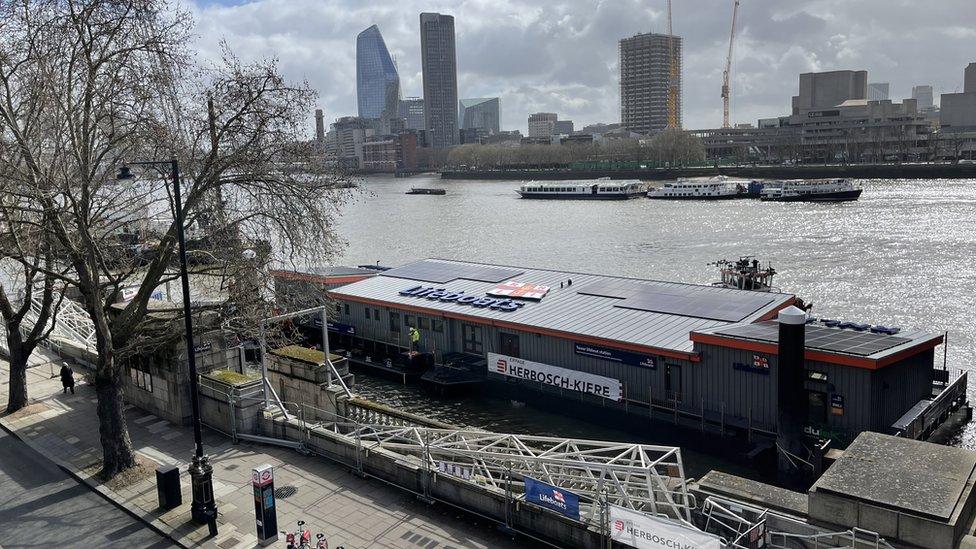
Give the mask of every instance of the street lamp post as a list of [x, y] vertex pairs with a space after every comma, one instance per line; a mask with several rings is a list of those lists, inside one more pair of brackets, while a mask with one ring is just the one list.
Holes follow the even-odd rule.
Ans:
[[[195, 358], [195, 348], [193, 336], [189, 279], [188, 274], [180, 175], [178, 163], [175, 158], [168, 161], [133, 162], [132, 165], [150, 166], [155, 168], [165, 175], [162, 168], [168, 163], [173, 187], [174, 212], [177, 234], [185, 331], [185, 340], [190, 381], [190, 397], [195, 450], [189, 469], [191, 478], [192, 496], [191, 513], [193, 521], [199, 524], [208, 524], [211, 535], [217, 535], [217, 527], [216, 523], [217, 511], [212, 482], [212, 467], [204, 453], [202, 438], [202, 427], [199, 408], [198, 379]], [[119, 170], [118, 179], [131, 179], [133, 176], [127, 166], [123, 165]]]

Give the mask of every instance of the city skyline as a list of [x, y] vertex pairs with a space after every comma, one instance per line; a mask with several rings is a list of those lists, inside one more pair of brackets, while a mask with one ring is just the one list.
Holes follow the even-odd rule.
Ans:
[[[499, 96], [506, 106], [502, 115], [501, 128], [526, 130], [526, 116], [532, 112], [551, 111], [576, 121], [578, 125], [619, 122], [618, 40], [640, 32], [665, 32], [665, 2], [626, 0], [602, 4], [586, 1], [549, 3], [544, 9], [530, 2], [468, 0], [461, 2], [402, 2], [397, 4], [294, 0], [284, 5], [266, 0], [254, 2], [202, 1], [188, 5], [198, 21], [201, 56], [216, 56], [218, 42], [223, 37], [246, 58], [277, 55], [286, 74], [307, 80], [321, 95], [318, 103], [329, 120], [356, 112], [355, 77], [355, 34], [373, 24], [379, 25], [400, 71], [402, 96], [422, 96], [417, 16], [424, 10], [456, 15], [459, 97]], [[924, 7], [871, 0], [854, 3], [836, 1], [790, 2], [755, 0], [742, 4], [733, 70], [732, 121], [741, 124], [788, 113], [799, 73], [842, 69], [867, 70], [871, 82], [890, 82], [893, 101], [910, 97], [913, 85], [933, 85], [935, 95], [963, 90], [962, 76], [958, 68], [970, 63], [968, 46], [976, 36], [976, 13], [960, 0]], [[712, 128], [721, 125], [721, 77], [732, 1], [709, 0], [707, 9], [676, 2], [673, 29], [685, 40], [683, 115], [685, 128]]]

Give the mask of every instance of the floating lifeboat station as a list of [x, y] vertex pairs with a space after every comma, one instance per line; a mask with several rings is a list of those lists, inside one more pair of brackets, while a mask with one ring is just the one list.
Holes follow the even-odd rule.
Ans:
[[957, 410], [968, 410], [965, 375], [950, 376], [934, 350], [943, 343], [943, 334], [818, 318], [796, 307], [803, 304], [796, 296], [769, 289], [762, 291], [427, 258], [395, 269], [365, 271], [337, 286], [325, 275], [279, 276], [278, 283], [315, 282], [326, 288], [335, 308], [329, 312], [330, 345], [334, 352], [341, 349], [353, 362], [384, 364], [395, 370], [397, 358], [419, 353], [430, 357], [423, 368], [462, 364], [467, 373], [485, 382], [482, 390], [515, 391], [526, 399], [541, 394], [577, 409], [581, 403], [628, 414], [641, 421], [666, 421], [691, 429], [736, 434], [748, 439], [774, 441], [798, 463], [813, 463], [831, 446], [844, 447], [864, 430], [924, 440]]

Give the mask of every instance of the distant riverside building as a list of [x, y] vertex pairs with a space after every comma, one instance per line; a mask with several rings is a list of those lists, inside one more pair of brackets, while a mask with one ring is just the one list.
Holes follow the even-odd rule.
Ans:
[[326, 136], [326, 155], [334, 159], [343, 166], [352, 167], [362, 167], [363, 163], [362, 145], [376, 133], [373, 120], [360, 117], [342, 117], [332, 124], [329, 132]]
[[316, 141], [319, 145], [323, 145], [325, 141], [325, 137], [324, 114], [322, 109], [315, 109], [315, 128]]
[[405, 120], [405, 129], [420, 130], [425, 130], [424, 105], [424, 100], [421, 98], [407, 98], [400, 101], [399, 116]]
[[458, 126], [458, 102], [455, 39], [455, 29], [453, 16], [434, 13], [421, 13], [420, 18], [421, 48], [424, 100], [425, 129], [431, 132], [430, 138], [433, 148], [448, 147], [458, 144], [459, 139]]
[[523, 138], [522, 133], [518, 130], [514, 130], [510, 131], [503, 131], [490, 135], [485, 136], [480, 139], [480, 144], [519, 144]]
[[461, 130], [484, 130], [487, 134], [496, 133], [500, 130], [500, 100], [496, 97], [491, 98], [481, 98], [461, 99], [459, 103], [459, 121]]
[[[647, 33], [619, 40], [621, 125], [630, 131], [647, 135], [667, 128], [668, 121], [668, 96], [670, 80], [671, 51], [669, 47], [669, 36], [662, 34]], [[681, 37], [673, 36], [674, 55], [677, 66], [678, 80], [676, 84], [678, 92], [677, 103], [678, 126], [681, 127], [681, 79], [682, 41]]]
[[572, 120], [557, 120], [554, 125], [553, 133], [557, 135], [569, 135], [573, 133], [574, 129], [574, 125]]
[[912, 88], [912, 99], [916, 100], [920, 111], [926, 111], [934, 109], [934, 100], [933, 89], [931, 85], [919, 85]]
[[553, 134], [554, 126], [558, 119], [557, 113], [533, 113], [528, 118], [528, 138], [548, 138]]
[[398, 117], [400, 93], [400, 84], [398, 72], [377, 26], [373, 25], [360, 33], [357, 38], [357, 96], [359, 118], [385, 119]]
[[406, 132], [396, 135], [390, 135], [378, 137], [372, 137], [362, 144], [362, 155], [363, 159], [361, 167], [364, 171], [371, 172], [392, 173], [398, 170], [415, 170], [417, 166], [417, 152], [418, 140], [416, 134]]
[[868, 83], [867, 98], [869, 100], [885, 100], [889, 99], [889, 92], [890, 90], [889, 83]]
[[799, 86], [799, 94], [792, 99], [793, 115], [805, 110], [835, 107], [849, 100], [867, 100], [867, 71], [839, 70], [834, 71], [815, 73], [804, 73], [800, 75]]
[[942, 132], [954, 133], [963, 131], [976, 132], [976, 63], [971, 63], [965, 68], [964, 75], [965, 80], [964, 93], [941, 94], [939, 119]]

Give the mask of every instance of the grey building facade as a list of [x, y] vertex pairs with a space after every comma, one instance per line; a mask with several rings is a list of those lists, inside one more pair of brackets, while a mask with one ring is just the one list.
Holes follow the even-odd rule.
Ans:
[[934, 109], [934, 102], [933, 87], [930, 85], [919, 85], [912, 88], [912, 99], [917, 100], [918, 109], [923, 112], [925, 111]]
[[[671, 53], [668, 35], [648, 33], [636, 35], [619, 41], [621, 120], [622, 126], [630, 131], [647, 135], [667, 128], [668, 121], [668, 95], [670, 83]], [[674, 55], [677, 66], [677, 105], [678, 127], [681, 128], [681, 91], [682, 37], [673, 36]]]
[[799, 94], [793, 97], [793, 114], [797, 114], [805, 110], [835, 107], [849, 100], [867, 100], [867, 71], [840, 70], [816, 73], [804, 73], [800, 75], [799, 84]]
[[867, 91], [867, 99], [872, 101], [877, 100], [885, 100], [889, 99], [890, 88], [889, 83], [869, 83]]
[[553, 133], [557, 135], [571, 135], [574, 131], [574, 124], [572, 120], [557, 120], [554, 125]]
[[964, 93], [976, 93], [976, 63], [969, 63], [964, 72]]
[[549, 138], [553, 133], [554, 128], [558, 118], [557, 113], [549, 113], [542, 112], [531, 114], [528, 118], [528, 138]]
[[500, 132], [500, 100], [496, 97], [491, 98], [481, 98], [461, 99], [459, 103], [459, 121], [461, 130], [483, 130], [487, 135]]
[[400, 101], [399, 116], [405, 120], [405, 128], [412, 130], [425, 130], [424, 103], [424, 98], [406, 98]]
[[425, 128], [431, 133], [430, 140], [433, 147], [437, 148], [455, 146], [459, 143], [457, 74], [454, 17], [435, 13], [421, 13], [420, 18], [421, 47], [423, 79]]

